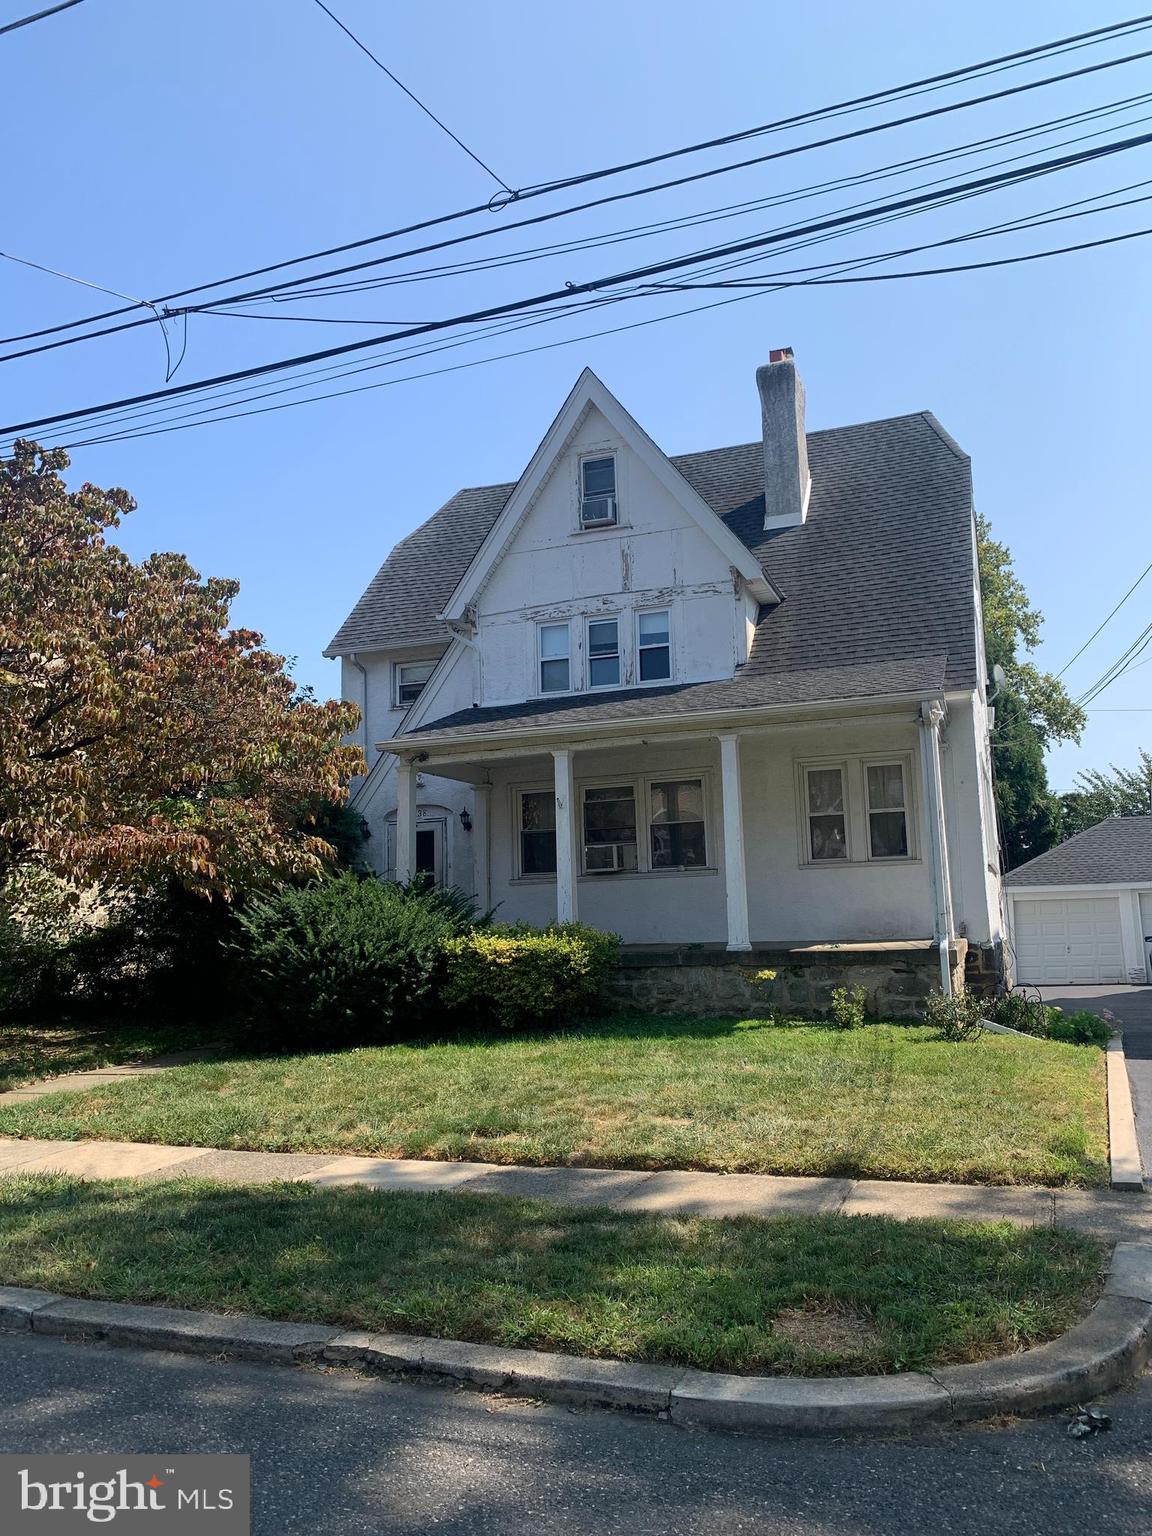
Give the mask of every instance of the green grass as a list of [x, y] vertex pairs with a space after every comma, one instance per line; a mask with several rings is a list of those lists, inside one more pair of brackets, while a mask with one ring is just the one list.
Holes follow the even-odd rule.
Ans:
[[205, 1043], [204, 1031], [190, 1027], [136, 1020], [125, 1022], [53, 1023], [0, 1024], [0, 1092], [45, 1077], [121, 1063], [188, 1048]]
[[1096, 1294], [1104, 1249], [1092, 1239], [1056, 1229], [942, 1221], [830, 1216], [715, 1220], [566, 1209], [508, 1197], [327, 1190], [285, 1184], [248, 1188], [191, 1180], [145, 1184], [87, 1183], [49, 1175], [0, 1181], [0, 1281], [78, 1296], [157, 1303], [489, 1342], [600, 1357], [686, 1364], [708, 1369], [803, 1374], [878, 1373], [987, 1358], [1055, 1337], [1080, 1318]]
[[153, 1077], [0, 1109], [0, 1134], [57, 1138], [104, 1138], [239, 1148], [533, 1164], [853, 1175], [910, 1180], [1091, 1185], [1108, 1183], [1104, 1056], [1098, 1049], [989, 1036], [962, 1045], [944, 1042], [926, 1027], [879, 1025], [850, 1032], [819, 1026], [779, 1027], [756, 1021], [639, 1018], [596, 1021], [573, 1031], [291, 1056], [257, 1056], [200, 1063]]

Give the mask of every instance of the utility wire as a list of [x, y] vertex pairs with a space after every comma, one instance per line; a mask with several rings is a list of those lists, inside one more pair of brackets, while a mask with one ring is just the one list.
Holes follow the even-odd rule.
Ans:
[[[876, 215], [940, 203], [942, 192], [936, 191], [897, 200], [883, 207], [820, 220], [792, 231], [750, 239], [656, 263], [580, 284], [569, 284], [557, 290], [334, 347], [250, 367], [207, 379], [107, 402], [0, 427], [0, 436], [68, 421], [76, 421], [114, 409], [254, 377], [334, 357], [437, 330], [514, 313], [546, 303], [690, 267], [710, 258], [759, 250], [796, 236], [851, 226]], [[1008, 185], [1151, 143], [1152, 134], [1144, 134], [1018, 170], [980, 178], [961, 186], [947, 189], [948, 195]]]
[[402, 91], [467, 155], [513, 199], [518, 195], [477, 155], [418, 97], [378, 58], [322, 0], [314, 0], [318, 6], [381, 71]]
[[[688, 155], [729, 142], [770, 133], [880, 103], [928, 86], [935, 91], [965, 77], [976, 77], [999, 66], [1016, 68], [1031, 60], [1069, 50], [1074, 46], [1093, 46], [1097, 40], [1147, 29], [1152, 20], [1152, 12], [1122, 22], [1065, 37], [948, 72], [766, 123], [733, 135], [681, 147], [645, 161], [628, 162], [520, 190], [519, 201], [629, 171], [647, 163]], [[159, 296], [153, 302], [162, 304], [298, 265], [351, 251], [488, 211], [492, 204], [480, 204], [354, 241]], [[35, 338], [111, 318], [126, 311], [108, 311], [6, 339], [4, 343]], [[1046, 85], [1072, 76], [1058, 76], [1032, 85]], [[956, 104], [950, 111], [975, 104], [971, 101]], [[1131, 60], [1110, 61], [1105, 67]]]
[[1092, 702], [1114, 682], [1127, 671], [1152, 642], [1152, 624], [1149, 624], [1111, 666], [1083, 693], [1074, 701], [1081, 707]]
[[[190, 412], [178, 417], [169, 416], [168, 420], [177, 424], [110, 432], [103, 430], [113, 422], [109, 420], [100, 425], [101, 435], [77, 440], [63, 445], [69, 447], [86, 446], [90, 444], [148, 436], [198, 425], [207, 425], [215, 421], [236, 419], [242, 417], [362, 392], [392, 384], [448, 373], [492, 362], [573, 344], [595, 337], [615, 334], [691, 314], [763, 296], [773, 290], [765, 288], [665, 315], [596, 331], [533, 347], [523, 348], [510, 352], [391, 379], [329, 392], [283, 403], [279, 405], [224, 413], [227, 409], [227, 402], [217, 403], [202, 401]], [[402, 354], [369, 365], [343, 371], [344, 375], [394, 366], [405, 358]], [[292, 393], [308, 387], [308, 383], [296, 383], [249, 397], [249, 401], [279, 394]], [[554, 319], [567, 318], [570, 312], [562, 312], [527, 322], [521, 321], [503, 329], [519, 329], [525, 324], [542, 324]], [[901, 253], [895, 252], [856, 260], [855, 265], [866, 265], [889, 259]], [[446, 344], [449, 348], [473, 343], [479, 337], [471, 337]], [[424, 352], [445, 350], [444, 344], [420, 350]], [[619, 296], [592, 302], [621, 302]], [[152, 412], [129, 412], [124, 415], [156, 415]], [[1038, 258], [1050, 253], [1035, 253]], [[419, 351], [406, 356], [420, 355]], [[328, 369], [319, 372], [332, 372]]]
[[11, 32], [56, 14], [79, 4], [82, 0], [62, 0], [62, 2], [46, 9], [0, 27], [0, 36]]
[[[1125, 101], [1051, 120], [1037, 128], [1023, 129], [888, 165], [873, 171], [827, 181], [697, 215], [632, 227], [604, 236], [593, 236], [448, 266], [416, 269], [388, 276], [312, 289], [302, 287], [289, 294], [272, 293], [262, 299], [260, 289], [252, 295], [251, 302], [291, 303], [300, 298], [332, 297], [347, 292], [356, 292], [477, 270], [486, 271], [575, 250], [586, 250], [621, 243], [651, 233], [696, 226], [760, 208], [780, 206], [843, 187], [885, 180], [917, 165], [965, 157], [984, 147], [1043, 134], [1073, 119], [1109, 115], [1127, 105], [1152, 101], [1152, 92], [1124, 99]], [[148, 316], [39, 344], [0, 355], [1, 363], [150, 325], [157, 316]], [[218, 302], [163, 311], [166, 317], [198, 313], [226, 313], [225, 305], [240, 302], [246, 296], [236, 295]], [[1107, 129], [1054, 142], [1049, 148], [1060, 148], [1101, 136]], [[984, 170], [1015, 163], [1023, 156], [1012, 156], [985, 164]], [[940, 180], [921, 183], [908, 190], [916, 191], [941, 184]], [[1118, 126], [1128, 128], [1149, 120], [1139, 116]], [[867, 201], [848, 205], [848, 209], [868, 206]], [[251, 315], [250, 318], [290, 318]]]
[[1145, 579], [1152, 571], [1152, 563], [1150, 563], [1100, 624], [1056, 676], [1061, 679], [1076, 661], [1098, 636]]
[[208, 416], [202, 411], [190, 413], [203, 419], [183, 421], [136, 431], [131, 430], [75, 440], [58, 446], [76, 448], [109, 442], [148, 437], [274, 412], [293, 407], [425, 379], [576, 344], [595, 338], [614, 335], [765, 296], [770, 290], [759, 290], [679, 310], [671, 314], [658, 316], [490, 356], [338, 390], [297, 400]]

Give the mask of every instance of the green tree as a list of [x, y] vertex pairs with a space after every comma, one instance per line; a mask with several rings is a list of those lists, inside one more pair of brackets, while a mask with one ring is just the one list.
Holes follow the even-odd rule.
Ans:
[[992, 750], [996, 802], [1006, 863], [1010, 869], [1052, 847], [1061, 837], [1061, 804], [1049, 788], [1043, 754], [1050, 745], [1062, 740], [1079, 741], [1086, 717], [1055, 676], [1041, 671], [1021, 655], [1036, 649], [1043, 621], [1016, 574], [1008, 547], [992, 538], [988, 521], [977, 519], [979, 571], [984, 617], [985, 644], [989, 668], [1000, 665], [1006, 678], [995, 701], [996, 719]]
[[1074, 789], [1061, 797], [1063, 837], [1067, 838], [1109, 817], [1152, 814], [1152, 752], [1141, 749], [1137, 767], [1125, 769], [1113, 766], [1107, 770], [1086, 770], [1077, 775]]

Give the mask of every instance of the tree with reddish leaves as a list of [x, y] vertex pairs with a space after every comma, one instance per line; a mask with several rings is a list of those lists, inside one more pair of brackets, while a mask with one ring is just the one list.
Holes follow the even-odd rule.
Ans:
[[234, 581], [201, 577], [179, 553], [155, 554], [138, 565], [106, 537], [136, 505], [126, 491], [86, 485], [70, 491], [59, 473], [69, 465], [66, 453], [23, 441], [0, 467], [0, 885], [23, 868], [40, 868], [71, 882], [133, 888], [173, 876], [190, 889], [231, 898], [236, 892], [316, 875], [332, 862], [332, 847], [315, 830], [326, 805], [344, 802], [349, 779], [364, 768], [359, 750], [342, 743], [359, 718], [353, 705], [300, 698], [281, 658], [265, 649], [258, 632], [228, 628], [229, 607], [239, 588]]

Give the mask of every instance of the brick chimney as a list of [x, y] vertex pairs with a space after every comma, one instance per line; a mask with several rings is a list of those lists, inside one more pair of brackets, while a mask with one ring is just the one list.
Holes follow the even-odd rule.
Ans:
[[796, 370], [792, 348], [771, 350], [769, 364], [757, 368], [756, 377], [762, 409], [765, 512], [764, 529], [769, 530], [801, 525], [806, 519], [810, 487], [805, 428], [805, 397], [803, 385]]

